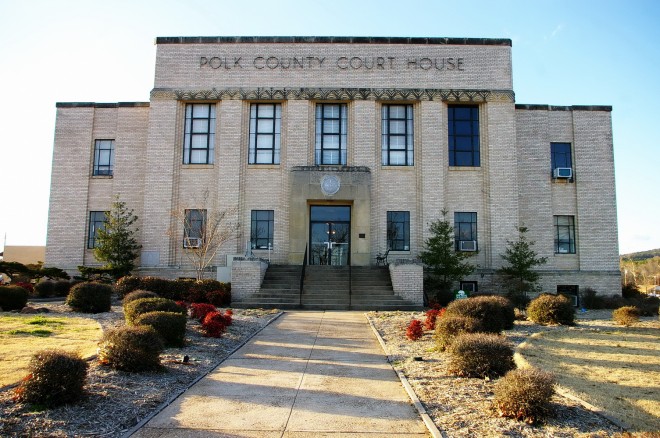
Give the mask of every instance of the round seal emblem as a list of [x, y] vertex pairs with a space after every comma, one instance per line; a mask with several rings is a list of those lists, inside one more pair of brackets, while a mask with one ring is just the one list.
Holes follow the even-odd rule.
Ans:
[[334, 195], [339, 191], [340, 187], [340, 181], [338, 177], [334, 175], [325, 175], [321, 181], [321, 188], [322, 192], [326, 195]]

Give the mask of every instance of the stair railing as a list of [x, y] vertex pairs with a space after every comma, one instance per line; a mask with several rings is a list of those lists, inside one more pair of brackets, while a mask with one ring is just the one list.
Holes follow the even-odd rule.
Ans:
[[305, 274], [307, 263], [308, 252], [308, 248], [306, 244], [304, 255], [302, 267], [301, 272], [299, 287], [299, 307], [303, 308], [302, 307], [302, 295], [303, 291]]
[[349, 310], [351, 309], [352, 305], [352, 267], [349, 263]]

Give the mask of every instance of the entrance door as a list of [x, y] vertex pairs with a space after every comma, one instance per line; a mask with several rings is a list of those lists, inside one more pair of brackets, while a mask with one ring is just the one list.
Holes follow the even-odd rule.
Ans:
[[329, 265], [340, 266], [349, 264], [350, 246], [350, 206], [311, 206], [310, 213], [310, 247], [309, 264], [316, 265]]

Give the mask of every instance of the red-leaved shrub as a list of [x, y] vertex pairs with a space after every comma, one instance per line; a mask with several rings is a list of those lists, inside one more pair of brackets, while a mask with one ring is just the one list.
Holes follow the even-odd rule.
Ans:
[[431, 309], [426, 312], [426, 319], [424, 323], [425, 330], [434, 330], [437, 318], [442, 317], [445, 311], [445, 307], [440, 309]]
[[214, 305], [206, 303], [192, 303], [190, 306], [190, 314], [191, 318], [198, 319], [201, 323], [210, 312], [216, 312], [216, 308]]
[[413, 319], [410, 323], [406, 331], [406, 335], [409, 339], [413, 341], [417, 340], [422, 337], [423, 333], [423, 329], [421, 321], [417, 320], [418, 319]]
[[216, 311], [212, 311], [205, 316], [202, 323], [203, 328], [207, 337], [213, 337], [218, 338], [222, 336], [226, 329], [227, 325], [227, 320], [225, 316], [221, 313]]
[[189, 307], [189, 303], [188, 302], [181, 300], [177, 300], [179, 301], [175, 301], [178, 306], [187, 311]]
[[25, 289], [29, 292], [30, 295], [32, 295], [34, 291], [34, 287], [31, 283], [25, 282], [17, 282], [13, 285], [21, 287]]

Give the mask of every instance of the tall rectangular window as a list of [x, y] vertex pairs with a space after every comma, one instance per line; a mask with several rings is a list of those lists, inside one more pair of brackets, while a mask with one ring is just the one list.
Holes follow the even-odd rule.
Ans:
[[183, 164], [212, 164], [214, 153], [215, 125], [216, 115], [215, 104], [187, 104], [185, 116], [184, 145]]
[[347, 151], [346, 147], [347, 139], [347, 104], [317, 104], [316, 109], [316, 132], [315, 161], [317, 165], [346, 165], [347, 159]]
[[249, 164], [280, 164], [281, 113], [281, 104], [263, 103], [251, 104], [250, 113], [249, 150]]
[[187, 248], [198, 248], [203, 244], [205, 236], [207, 211], [204, 209], [186, 209], [185, 212], [184, 235], [184, 240], [183, 245]]
[[[551, 143], [551, 169], [553, 172], [553, 176], [557, 175], [554, 171], [559, 168], [572, 169], [572, 162], [571, 143]], [[571, 174], [572, 177], [572, 171]]]
[[448, 107], [449, 162], [449, 166], [480, 167], [480, 146], [479, 123], [479, 107], [475, 105], [453, 105]]
[[95, 140], [95, 142], [93, 172], [93, 176], [109, 176], [113, 175], [114, 159], [114, 140]]
[[407, 211], [387, 211], [387, 247], [389, 250], [400, 251], [410, 251], [410, 213]]
[[574, 216], [562, 215], [554, 215], [555, 239], [555, 254], [576, 254]]
[[251, 245], [253, 249], [267, 249], [273, 247], [274, 215], [274, 210], [252, 210], [251, 215]]
[[414, 164], [413, 155], [413, 105], [382, 105], [382, 164], [388, 166], [411, 166]]
[[96, 239], [98, 230], [105, 228], [106, 216], [106, 211], [90, 211], [89, 219], [87, 248], [92, 249], [96, 247]]
[[454, 212], [454, 223], [455, 249], [458, 251], [477, 251], [477, 212]]

